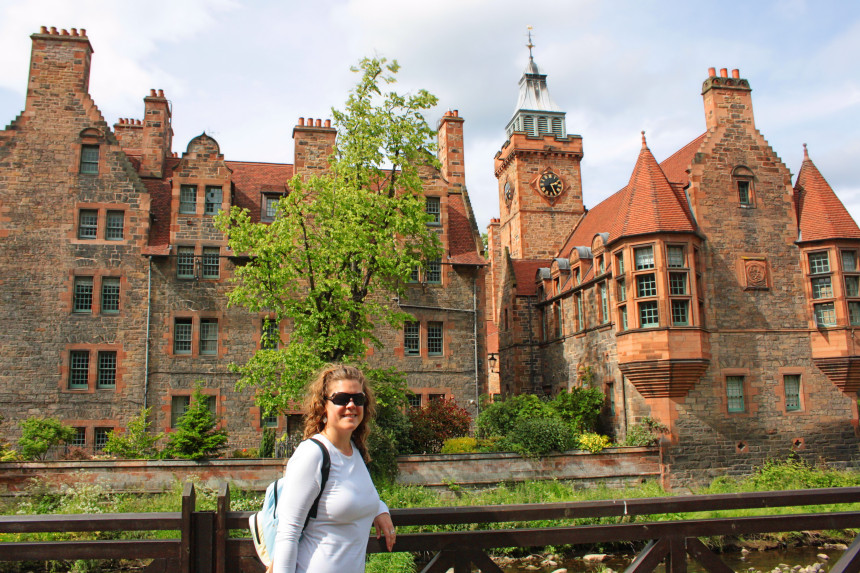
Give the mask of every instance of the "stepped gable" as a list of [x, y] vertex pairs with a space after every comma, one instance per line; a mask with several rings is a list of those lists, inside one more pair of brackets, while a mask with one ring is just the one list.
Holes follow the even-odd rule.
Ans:
[[[169, 255], [169, 249], [172, 191], [171, 179], [175, 168], [179, 163], [179, 158], [169, 156], [165, 161], [163, 178], [156, 179], [152, 178], [142, 178], [143, 183], [150, 195], [150, 231], [148, 244], [143, 249], [143, 255]], [[138, 157], [128, 156], [135, 169], [140, 168], [140, 161]]]
[[537, 292], [535, 278], [538, 269], [543, 268], [549, 268], [554, 259], [527, 260], [521, 259], [511, 259], [511, 263], [514, 271], [517, 291], [517, 296], [535, 296]]
[[226, 161], [227, 166], [232, 170], [232, 177], [233, 193], [232, 204], [249, 210], [253, 221], [260, 221], [262, 197], [264, 193], [277, 193], [284, 194], [287, 190], [287, 184], [294, 174], [293, 164], [283, 164], [234, 161]]
[[804, 144], [804, 159], [794, 189], [794, 198], [798, 216], [800, 236], [799, 240], [803, 242], [833, 239], [860, 239], [860, 229], [838, 197], [813, 163]]
[[644, 132], [642, 132], [642, 148], [624, 195], [620, 198], [617, 212], [609, 229], [611, 242], [621, 237], [667, 231], [694, 232], [695, 228], [684, 205], [680, 203], [676, 194], [664, 173], [647, 147]]
[[450, 194], [448, 201], [449, 263], [464, 265], [486, 265], [487, 261], [479, 254], [477, 245], [472, 232], [472, 225], [468, 216], [466, 204], [462, 194]]

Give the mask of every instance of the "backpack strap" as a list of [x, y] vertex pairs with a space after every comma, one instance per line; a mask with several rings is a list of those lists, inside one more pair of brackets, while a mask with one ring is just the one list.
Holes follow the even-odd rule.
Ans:
[[304, 524], [303, 529], [306, 528], [308, 523], [311, 518], [316, 518], [320, 499], [328, 479], [331, 465], [330, 455], [325, 445], [315, 438], [309, 438], [309, 440], [317, 444], [322, 453], [321, 480], [320, 491], [314, 500]]

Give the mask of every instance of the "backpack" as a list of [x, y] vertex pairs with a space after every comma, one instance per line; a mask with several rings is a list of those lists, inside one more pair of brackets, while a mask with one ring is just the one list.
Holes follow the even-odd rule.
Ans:
[[[281, 477], [267, 487], [262, 508], [259, 512], [252, 514], [249, 519], [249, 523], [252, 539], [258, 556], [266, 567], [271, 566], [274, 552], [276, 534], [278, 527], [277, 505], [279, 497], [290, 494], [283, 490], [282, 480]], [[315, 499], [309, 511], [302, 529], [306, 528], [310, 518], [316, 518], [319, 502], [327, 481], [331, 465], [329, 452], [321, 442], [314, 438], [308, 439], [317, 444], [322, 452], [321, 483], [320, 492]]]

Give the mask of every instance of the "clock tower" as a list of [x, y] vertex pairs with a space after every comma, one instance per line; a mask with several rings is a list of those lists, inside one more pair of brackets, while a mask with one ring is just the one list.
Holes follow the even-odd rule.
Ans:
[[502, 249], [507, 248], [514, 259], [547, 259], [553, 257], [584, 212], [582, 194], [580, 163], [582, 155], [582, 136], [566, 133], [565, 114], [553, 101], [547, 88], [546, 75], [541, 73], [531, 54], [533, 46], [530, 37], [528, 47], [530, 52], [529, 63], [519, 83], [519, 95], [516, 111], [506, 127], [507, 140], [495, 157], [495, 174], [498, 180], [500, 207], [499, 236]]

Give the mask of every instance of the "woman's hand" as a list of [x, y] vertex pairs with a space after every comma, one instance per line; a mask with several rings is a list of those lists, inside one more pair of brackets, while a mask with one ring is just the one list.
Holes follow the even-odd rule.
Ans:
[[387, 550], [391, 552], [395, 543], [396, 533], [395, 528], [389, 513], [383, 513], [376, 516], [373, 523], [376, 530], [376, 535], [377, 539], [380, 539], [382, 535], [385, 535]]

